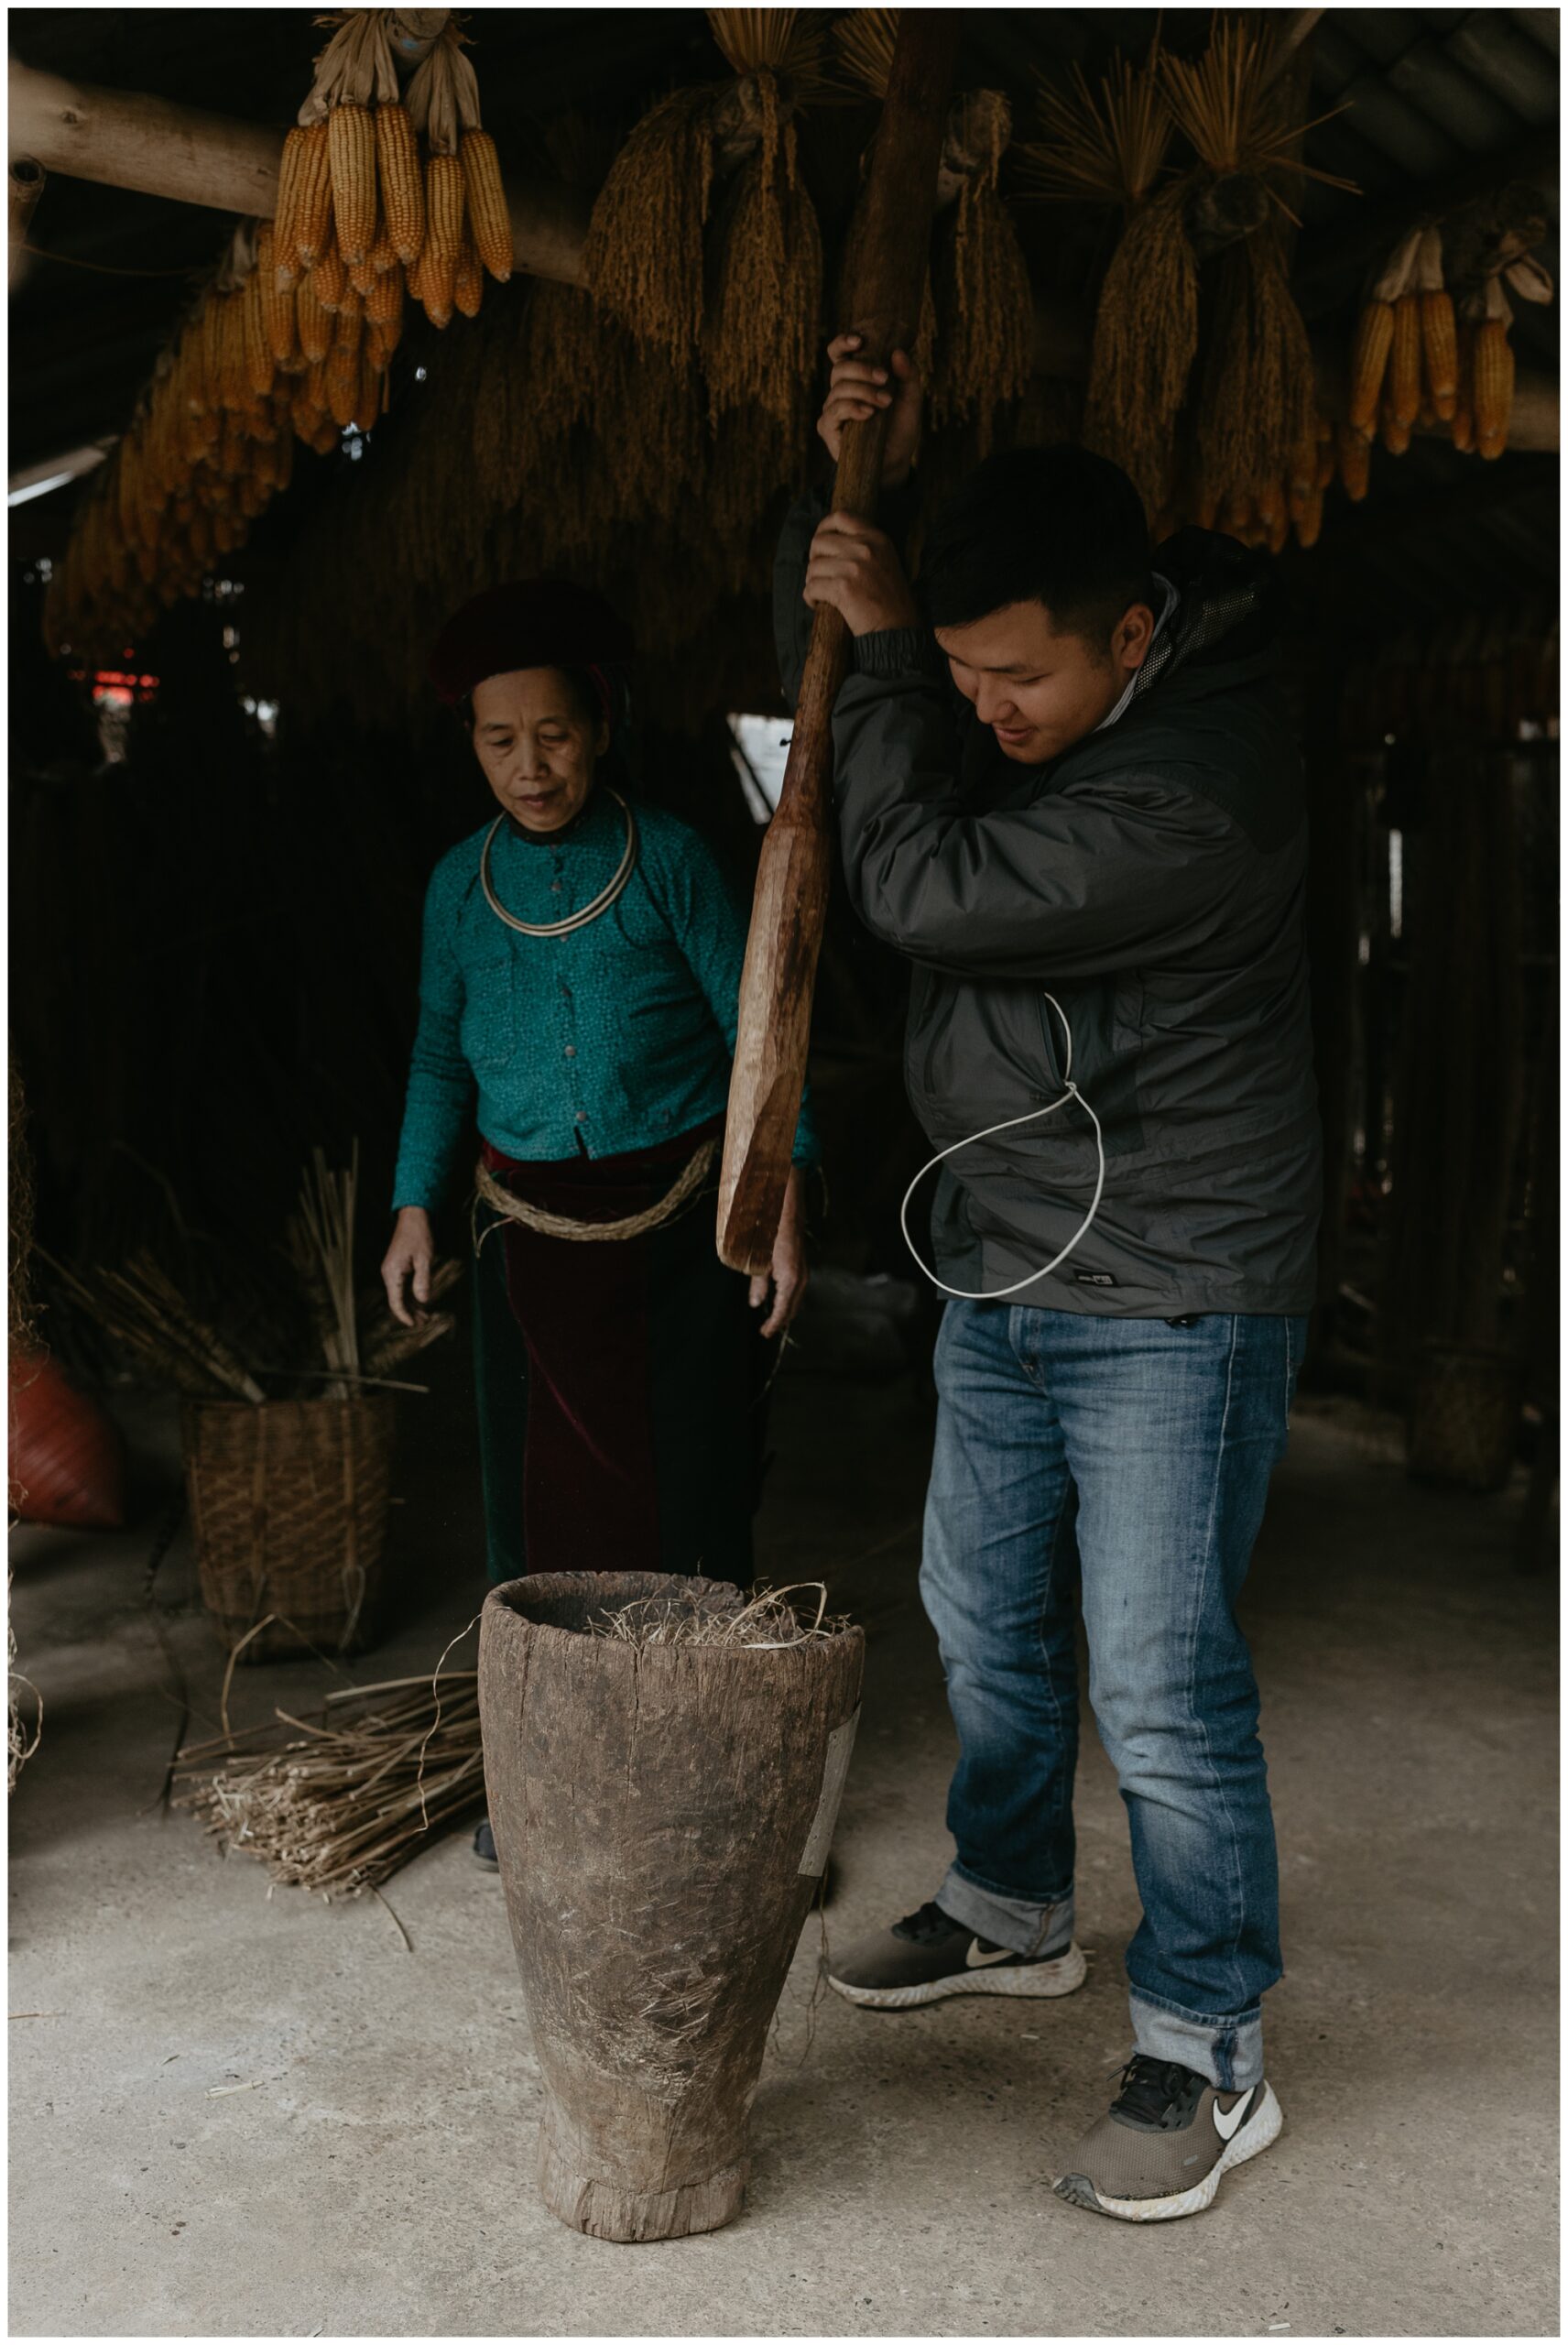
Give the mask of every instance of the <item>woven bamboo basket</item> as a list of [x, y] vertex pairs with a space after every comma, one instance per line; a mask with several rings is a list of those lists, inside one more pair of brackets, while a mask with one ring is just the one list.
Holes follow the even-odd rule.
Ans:
[[1479, 1493], [1496, 1492], [1507, 1483], [1516, 1455], [1523, 1396], [1521, 1369], [1517, 1360], [1494, 1347], [1431, 1342], [1423, 1348], [1412, 1387], [1407, 1434], [1407, 1463], [1410, 1475], [1423, 1481]]
[[[316, 1649], [346, 1654], [373, 1642], [379, 1626], [395, 1417], [394, 1396], [383, 1393], [347, 1400], [325, 1399], [263, 1403], [187, 1402], [182, 1412], [183, 1455], [202, 1598], [224, 1642], [232, 1649], [249, 1636], [240, 1659], [249, 1663]], [[270, 1614], [278, 1616], [255, 1636], [249, 1633]]]

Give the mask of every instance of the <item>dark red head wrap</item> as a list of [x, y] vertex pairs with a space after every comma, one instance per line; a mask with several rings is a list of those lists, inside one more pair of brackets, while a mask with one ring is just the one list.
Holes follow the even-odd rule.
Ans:
[[459, 703], [488, 677], [524, 669], [544, 667], [589, 671], [608, 714], [613, 695], [604, 671], [624, 668], [632, 659], [633, 640], [629, 627], [597, 592], [561, 580], [544, 578], [509, 583], [474, 596], [445, 624], [430, 655], [429, 673], [438, 693], [449, 704]]

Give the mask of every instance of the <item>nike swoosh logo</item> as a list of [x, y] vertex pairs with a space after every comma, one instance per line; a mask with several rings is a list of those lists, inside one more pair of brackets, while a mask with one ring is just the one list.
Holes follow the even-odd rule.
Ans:
[[966, 1953], [965, 1961], [966, 1968], [972, 1969], [1007, 1961], [1011, 1957], [1011, 1950], [1004, 1947], [989, 1952], [982, 1951], [979, 1938], [973, 1938]]
[[1256, 2098], [1257, 2088], [1250, 2092], [1243, 2094], [1228, 2111], [1222, 2110], [1216, 2099], [1213, 2105], [1212, 2111], [1214, 2126], [1222, 2140], [1227, 2142], [1233, 2138]]

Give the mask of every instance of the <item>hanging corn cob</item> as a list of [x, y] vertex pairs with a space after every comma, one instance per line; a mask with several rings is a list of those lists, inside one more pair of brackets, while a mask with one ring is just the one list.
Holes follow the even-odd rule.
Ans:
[[463, 176], [469, 224], [478, 261], [496, 282], [506, 282], [512, 274], [513, 252], [509, 215], [494, 139], [475, 124], [463, 129], [459, 149]]
[[1476, 447], [1483, 459], [1495, 460], [1506, 448], [1512, 411], [1515, 368], [1508, 332], [1512, 313], [1497, 278], [1486, 279], [1484, 315], [1476, 322], [1471, 357], [1473, 409]]
[[377, 135], [372, 109], [380, 104], [396, 104], [399, 92], [383, 11], [345, 11], [323, 20], [337, 27], [316, 63], [313, 83], [299, 115], [299, 128], [316, 143], [312, 149], [299, 148], [302, 163], [309, 151], [310, 174], [300, 181], [310, 189], [312, 209], [298, 226], [280, 181], [279, 246], [286, 257], [291, 243], [304, 265], [319, 265], [329, 248], [321, 213], [320, 171], [315, 158], [324, 146], [333, 243], [345, 268], [363, 261], [374, 238], [377, 211]]
[[274, 223], [263, 223], [257, 237], [256, 270], [263, 315], [265, 341], [276, 367], [282, 372], [294, 372], [301, 362], [297, 322], [297, 294], [294, 281], [276, 265], [277, 246]]
[[1442, 231], [1435, 225], [1423, 233], [1418, 251], [1415, 273], [1419, 292], [1424, 384], [1434, 419], [1450, 421], [1454, 415], [1458, 394], [1457, 349], [1454, 303], [1443, 283]]
[[484, 271], [472, 235], [465, 234], [463, 239], [453, 274], [453, 304], [461, 314], [471, 319], [479, 315], [484, 289]]
[[376, 135], [372, 112], [365, 106], [345, 99], [332, 108], [328, 122], [335, 229], [338, 249], [346, 267], [365, 263], [375, 238], [377, 209]]
[[413, 131], [423, 139], [427, 153], [423, 186], [425, 227], [418, 284], [409, 285], [434, 324], [445, 326], [455, 306], [471, 318], [479, 312], [483, 269], [503, 283], [511, 276], [511, 232], [504, 188], [494, 143], [481, 127], [478, 85], [462, 33], [450, 22], [410, 83], [408, 111]]
[[[1393, 328], [1387, 373], [1384, 412], [1400, 436], [1401, 445], [1391, 452], [1404, 453], [1421, 406], [1421, 391], [1422, 336], [1421, 297], [1412, 288], [1402, 293], [1393, 306]], [[1392, 446], [1385, 431], [1385, 444]]]
[[199, 590], [211, 562], [243, 545], [250, 525], [291, 476], [292, 431], [318, 435], [325, 407], [311, 406], [309, 341], [312, 316], [332, 322], [311, 299], [310, 276], [288, 284], [278, 266], [276, 224], [250, 222], [237, 228], [220, 267], [162, 356], [100, 485], [84, 507], [50, 603], [49, 634], [55, 645], [95, 646], [119, 653], [149, 625], [158, 609]]
[[1508, 291], [1531, 303], [1550, 303], [1554, 294], [1552, 278], [1524, 242], [1543, 233], [1544, 218], [1525, 219], [1524, 223], [1478, 236], [1473, 223], [1459, 226], [1457, 240], [1468, 272], [1457, 298], [1456, 398], [1452, 427], [1455, 448], [1476, 451], [1486, 460], [1496, 460], [1505, 450], [1512, 419], [1515, 369], [1509, 333], [1513, 312]]
[[1411, 229], [1401, 240], [1370, 286], [1358, 317], [1352, 353], [1348, 414], [1351, 426], [1369, 441], [1376, 433], [1395, 335], [1395, 306], [1410, 289], [1422, 232]]
[[297, 325], [301, 354], [308, 365], [314, 365], [324, 360], [332, 345], [334, 312], [322, 302], [316, 280], [316, 272], [312, 270], [300, 280], [295, 296]]
[[[366, 429], [387, 406], [387, 369], [400, 337], [406, 293], [415, 283], [436, 319], [478, 311], [485, 271], [502, 281], [511, 273], [510, 228], [495, 147], [480, 126], [477, 82], [450, 21], [402, 104], [384, 10], [351, 10], [325, 17], [332, 37], [317, 59], [311, 88], [283, 146], [276, 221], [241, 229], [215, 279], [160, 365], [114, 463], [86, 506], [49, 603], [52, 638], [93, 625], [132, 635], [161, 604], [199, 588], [206, 563], [243, 543], [249, 524], [289, 477], [294, 438], [324, 454], [351, 423]], [[416, 127], [430, 132], [434, 236], [427, 234], [426, 173]]]
[[1372, 442], [1352, 424], [1346, 423], [1339, 427], [1336, 436], [1339, 475], [1349, 501], [1358, 503], [1364, 499], [1368, 491]]
[[427, 160], [425, 188], [427, 224], [426, 243], [420, 259], [420, 299], [432, 323], [444, 328], [452, 314], [456, 272], [463, 243], [464, 186], [460, 160], [454, 152], [432, 152]]
[[1349, 415], [1350, 426], [1369, 442], [1374, 433], [1393, 335], [1394, 319], [1393, 304], [1375, 297], [1364, 304], [1358, 318], [1352, 352]]
[[1379, 434], [1383, 446], [1388, 453], [1398, 456], [1407, 453], [1411, 442], [1413, 418], [1407, 421], [1394, 405], [1391, 397], [1386, 397], [1379, 415]]
[[423, 180], [415, 133], [406, 106], [400, 102], [377, 104], [375, 115], [379, 182], [387, 235], [397, 261], [408, 267], [416, 264], [424, 241], [425, 223]]
[[280, 170], [278, 212], [276, 217], [276, 265], [290, 278], [317, 261], [328, 246], [332, 217], [332, 183], [327, 124], [324, 117], [291, 128], [286, 139]]

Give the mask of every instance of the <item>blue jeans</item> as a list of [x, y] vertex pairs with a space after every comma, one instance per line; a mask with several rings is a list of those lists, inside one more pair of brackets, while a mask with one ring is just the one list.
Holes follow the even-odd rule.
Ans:
[[940, 1408], [925, 1530], [921, 1595], [939, 1640], [961, 1751], [947, 1811], [957, 1859], [937, 1897], [944, 1911], [991, 1941], [1048, 1958], [1073, 1935], [1073, 1783], [1079, 1724], [1073, 1593], [1081, 1580], [1094, 1714], [1127, 1805], [1143, 1919], [1126, 1957], [1137, 2049], [1196, 2069], [1222, 2090], [1246, 2089], [1263, 2077], [1260, 1996], [1280, 1975], [1276, 1855], [1251, 1658], [1234, 1613], [1286, 1430], [1308, 1323], [1282, 1316], [1206, 1314], [1184, 1325], [996, 1303], [948, 1302], [935, 1356]]

